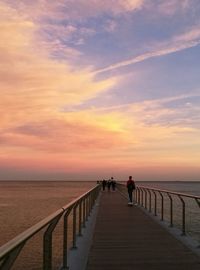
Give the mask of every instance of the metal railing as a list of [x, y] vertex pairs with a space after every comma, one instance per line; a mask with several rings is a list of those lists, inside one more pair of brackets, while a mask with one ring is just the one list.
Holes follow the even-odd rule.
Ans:
[[[200, 207], [200, 196], [196, 196], [172, 191], [142, 186], [137, 185], [135, 192], [135, 200], [137, 204], [145, 208], [147, 211], [152, 212], [156, 216], [158, 216], [158, 207], [160, 207], [159, 212], [161, 220], [162, 221], [164, 221], [164, 216], [165, 210], [166, 200], [168, 200], [169, 210], [169, 214], [170, 218], [169, 219], [170, 227], [174, 227], [174, 202], [175, 198], [179, 200], [182, 206], [181, 209], [181, 228], [182, 234], [180, 235], [186, 235], [186, 203], [184, 199], [189, 198], [193, 200], [197, 203], [198, 207]], [[124, 192], [124, 189], [127, 187], [123, 184], [118, 184], [117, 186], [120, 190]], [[159, 206], [158, 204], [158, 200], [160, 201]]]
[[79, 197], [55, 212], [38, 223], [25, 231], [1, 247], [0, 248], [0, 270], [8, 270], [12, 267], [24, 246], [31, 238], [43, 229], [45, 229], [43, 236], [43, 270], [51, 270], [53, 258], [52, 253], [52, 239], [53, 233], [59, 221], [63, 218], [63, 246], [62, 265], [61, 269], [64, 270], [68, 269], [68, 259], [67, 252], [69, 248], [68, 237], [68, 217], [71, 212], [73, 216], [72, 229], [72, 248], [77, 248], [76, 243], [78, 234], [80, 237], [82, 233], [82, 228], [84, 228], [87, 220], [98, 196], [100, 190], [100, 186], [98, 185], [93, 188]]

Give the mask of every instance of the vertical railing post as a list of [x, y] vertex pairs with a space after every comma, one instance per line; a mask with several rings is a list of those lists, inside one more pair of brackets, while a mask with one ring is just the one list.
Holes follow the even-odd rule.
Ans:
[[74, 249], [78, 248], [76, 246], [76, 236], [77, 238], [76, 233], [77, 219], [76, 211], [77, 213], [76, 209], [77, 211], [77, 204], [76, 204], [73, 209], [73, 244], [72, 248]]
[[195, 198], [195, 200], [198, 206], [200, 207], [200, 200]]
[[136, 187], [135, 192], [135, 200], [137, 203], [138, 199], [138, 189]]
[[85, 223], [87, 220], [87, 195], [85, 198]]
[[185, 226], [185, 202], [181, 196], [180, 195], [178, 196], [182, 203], [182, 236], [186, 235]]
[[87, 195], [86, 202], [86, 221], [88, 221], [89, 215], [89, 195]]
[[90, 215], [90, 194], [88, 194], [88, 200], [87, 198], [88, 202], [87, 200], [88, 204], [88, 208], [87, 211], [88, 219]]
[[149, 194], [149, 212], [151, 212], [151, 192], [148, 188], [147, 190]]
[[96, 192], [95, 192], [91, 194], [92, 198], [92, 209], [93, 209], [95, 202], [95, 200]]
[[161, 191], [159, 191], [159, 193], [161, 197], [161, 221], [165, 220], [164, 219], [164, 199], [163, 195]]
[[139, 206], [141, 202], [141, 195], [140, 188], [138, 188], [138, 202]]
[[92, 206], [92, 201], [91, 192], [89, 195], [89, 215], [90, 217]]
[[83, 200], [83, 228], [85, 228], [86, 216], [86, 197], [84, 197]]
[[10, 270], [12, 266], [17, 258], [20, 252], [24, 246], [25, 244], [25, 242], [23, 242], [23, 243], [10, 252], [9, 255], [6, 256], [3, 262], [0, 266], [0, 269], [3, 270]]
[[71, 211], [72, 207], [68, 208], [64, 215], [63, 222], [63, 264], [61, 270], [65, 270], [69, 269], [68, 266], [68, 259], [67, 255], [68, 249], [68, 217]]
[[90, 215], [90, 194], [88, 194], [88, 218]]
[[156, 190], [152, 190], [154, 194], [154, 215], [157, 216], [157, 195], [155, 191]]
[[173, 201], [172, 197], [168, 192], [167, 194], [170, 200], [170, 227], [173, 227]]
[[63, 213], [61, 213], [55, 218], [53, 220], [48, 227], [44, 234], [43, 241], [43, 270], [51, 270], [52, 268], [52, 234], [57, 224]]
[[88, 197], [87, 195], [85, 199], [86, 201], [86, 207], [85, 211], [86, 217], [86, 222], [88, 219]]
[[142, 196], [141, 194], [142, 204], [141, 204], [143, 208], [144, 204], [144, 199], [143, 188], [141, 188], [141, 192]]
[[82, 236], [82, 198], [79, 202], [79, 236]]
[[146, 189], [144, 189], [145, 197], [145, 209], [147, 209], [147, 193]]

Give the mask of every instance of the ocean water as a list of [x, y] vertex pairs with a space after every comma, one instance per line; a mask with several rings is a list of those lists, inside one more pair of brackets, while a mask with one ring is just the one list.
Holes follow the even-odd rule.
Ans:
[[192, 181], [188, 182], [184, 181], [165, 181], [161, 182], [155, 181], [144, 182], [140, 181], [142, 182], [137, 182], [138, 185], [144, 185], [142, 186], [152, 187], [156, 188], [165, 189], [177, 192], [189, 194], [197, 196], [200, 196], [200, 181]]
[[[13, 181], [5, 182], [0, 181], [0, 246], [4, 244], [22, 232], [70, 202], [96, 185], [96, 182], [61, 182], [42, 181], [44, 182], [34, 181], [27, 182], [21, 181]], [[16, 261], [12, 269], [18, 269], [16, 270], [26, 269], [37, 270], [42, 269], [42, 258], [43, 236], [44, 230], [35, 235], [30, 241], [29, 239]], [[58, 269], [62, 256], [62, 242], [63, 220], [62, 218], [57, 226], [53, 235], [53, 269]], [[72, 216], [69, 216], [69, 241], [72, 241]]]
[[[0, 181], [0, 246], [4, 244], [8, 241], [47, 216], [57, 210], [96, 185], [96, 182], [60, 182], [45, 181], [41, 182], [37, 181], [8, 181]], [[13, 269], [26, 269], [37, 270], [42, 269], [42, 232], [41, 232], [28, 242], [22, 252]], [[135, 184], [146, 186], [164, 189], [200, 196], [200, 182], [138, 182]], [[187, 233], [197, 240], [200, 240], [200, 208], [194, 200], [188, 200], [186, 203], [186, 225]], [[53, 254], [54, 262], [53, 269], [58, 269], [62, 256], [62, 228], [63, 224], [61, 223], [56, 228], [53, 239], [53, 247], [54, 245]], [[177, 198], [174, 203], [174, 225], [181, 228], [181, 206], [180, 202]], [[169, 203], [166, 197], [164, 218], [169, 220]], [[159, 201], [158, 202], [158, 214], [160, 214]], [[71, 228], [69, 228], [69, 233], [71, 238]]]
[[85, 192], [97, 184], [94, 182], [66, 182], [40, 181], [27, 181], [29, 182], [21, 181], [0, 181], [0, 246], [28, 228], [54, 212], [65, 205]]

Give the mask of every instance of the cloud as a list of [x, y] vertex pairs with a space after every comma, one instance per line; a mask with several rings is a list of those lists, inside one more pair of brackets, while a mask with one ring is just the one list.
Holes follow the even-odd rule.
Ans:
[[104, 113], [117, 112], [117, 111], [126, 114], [121, 118], [129, 119], [129, 115], [134, 115], [134, 119], [143, 125], [151, 126], [156, 124], [163, 127], [176, 126], [185, 131], [195, 131], [198, 129], [200, 120], [199, 116], [200, 114], [200, 108], [197, 104], [195, 107], [195, 102], [200, 101], [200, 90], [192, 90], [190, 94], [186, 94], [164, 98], [159, 99], [145, 100], [141, 102], [129, 103], [124, 104], [115, 106], [104, 107], [93, 109], [94, 113], [99, 111]]
[[149, 59], [156, 57], [164, 56], [173, 53], [181, 51], [190, 48], [198, 46], [200, 43], [200, 33], [199, 26], [195, 26], [186, 32], [182, 34], [176, 36], [171, 39], [164, 42], [155, 43], [153, 49], [151, 45], [151, 47], [149, 52], [142, 54], [130, 59], [116, 63], [96, 71], [97, 75], [99, 73], [108, 71], [131, 65], [142, 62]]
[[0, 143], [2, 148], [12, 147], [16, 147], [49, 153], [53, 152], [56, 153], [61, 153], [71, 151], [75, 152], [88, 151], [97, 151], [120, 148], [126, 143], [126, 135], [120, 126], [120, 122], [117, 117], [116, 114], [96, 115], [85, 112], [78, 113], [71, 113], [65, 114], [63, 118], [57, 119], [49, 119], [45, 121], [39, 120], [35, 120], [35, 122], [27, 122], [22, 125], [20, 125], [2, 130], [0, 137]]
[[178, 12], [183, 12], [189, 9], [190, 7], [190, 1], [188, 0], [181, 0], [183, 1], [175, 0], [169, 0], [167, 1], [161, 1], [157, 6], [159, 12], [163, 15], [172, 16]]
[[[102, 114], [118, 112], [118, 120], [121, 124], [121, 127], [126, 137], [127, 144], [124, 144], [122, 150], [118, 152], [117, 148], [113, 150], [116, 156], [119, 155], [124, 160], [133, 160], [137, 152], [138, 160], [133, 162], [139, 162], [151, 159], [147, 162], [154, 159], [150, 156], [155, 154], [155, 160], [159, 159], [165, 161], [173, 154], [182, 153], [182, 160], [187, 159], [187, 152], [194, 152], [194, 145], [199, 146], [199, 125], [200, 117], [199, 119], [200, 111], [199, 106], [192, 105], [188, 106], [188, 100], [196, 100], [200, 97], [199, 90], [194, 95], [190, 94], [186, 95], [174, 96], [167, 98], [151, 100], [146, 100], [142, 102], [126, 104], [127, 105], [112, 106], [100, 109], [98, 112]], [[90, 112], [97, 115], [98, 109], [94, 109]], [[193, 157], [194, 165], [197, 161], [197, 157]], [[180, 104], [180, 106], [171, 106], [172, 103]], [[166, 150], [170, 148], [170, 152]]]
[[[38, 39], [40, 39], [43, 46], [44, 48], [44, 45], [53, 56], [56, 51], [56, 56], [61, 55], [60, 59], [73, 60], [73, 58], [78, 61], [78, 57], [83, 54], [82, 53], [76, 49], [71, 46], [76, 45], [82, 40], [82, 44], [89, 38], [94, 35], [96, 34], [96, 32], [93, 28], [89, 27], [79, 26], [75, 26], [75, 24], [59, 24], [53, 23], [49, 22], [51, 23], [45, 23], [39, 26], [41, 27], [41, 28], [38, 34]], [[70, 49], [72, 54], [68, 54]], [[70, 47], [67, 46], [67, 44], [70, 44]]]
[[[92, 68], [81, 69], [77, 64], [76, 69], [65, 59], [77, 58], [83, 54], [76, 49], [69, 47], [61, 40], [85, 42], [86, 38], [95, 35], [95, 29], [87, 27], [78, 27], [73, 20], [83, 20], [92, 17], [107, 14], [111, 15], [107, 31], [115, 31], [115, 22], [112, 18], [136, 11], [143, 7], [144, 1], [78, 1], [19, 1], [5, 1], [11, 5], [0, 3], [0, 16], [0, 59], [1, 63], [0, 72], [1, 79], [0, 84], [1, 94], [0, 105], [1, 123], [0, 142], [1, 146], [0, 157], [2, 164], [10, 164], [14, 166], [55, 169], [76, 170], [78, 163], [79, 170], [87, 169], [116, 167], [116, 169], [122, 166], [131, 168], [132, 164], [141, 164], [145, 162], [157, 162], [160, 156], [163, 163], [170, 158], [167, 148], [173, 146], [172, 153], [183, 153], [182, 161], [187, 160], [188, 154], [183, 143], [187, 142], [188, 148], [198, 141], [199, 133], [195, 126], [190, 126], [188, 116], [189, 109], [194, 114], [194, 108], [187, 103], [187, 110], [184, 115], [182, 110], [178, 111], [165, 105], [172, 100], [161, 100], [132, 104], [126, 108], [121, 106], [121, 110], [116, 111], [115, 107], [99, 110], [84, 110], [77, 112], [68, 112], [61, 109], [79, 105], [90, 99], [94, 98], [117, 85], [118, 78], [112, 77], [108, 79], [97, 80]], [[108, 67], [97, 72], [115, 69], [124, 66], [140, 62], [150, 58], [168, 54], [198, 45], [200, 34], [197, 26], [163, 43], [156, 43], [148, 52], [133, 58]], [[197, 156], [189, 160], [190, 164], [197, 164]], [[59, 57], [55, 55], [59, 50], [66, 58]], [[42, 39], [43, 31], [46, 31], [46, 37]], [[63, 19], [66, 24], [58, 26]], [[191, 121], [197, 121], [193, 114]], [[170, 127], [166, 122], [170, 120]], [[198, 115], [200, 111], [195, 108]]]
[[[188, 100], [194, 100], [200, 98], [200, 94], [188, 95], [176, 96], [174, 97], [155, 100], [151, 100], [145, 101], [137, 104], [130, 105], [130, 112], [132, 112], [142, 124], [150, 127], [157, 126], [173, 130], [173, 132], [180, 134], [181, 133], [196, 133], [199, 128], [199, 120], [200, 110], [198, 106], [188, 106]], [[176, 107], [171, 105], [176, 104]]]
[[[199, 130], [187, 125], [187, 120], [180, 122], [176, 122], [186, 108], [183, 107], [181, 111], [174, 109], [167, 108], [166, 104], [173, 101], [177, 101], [190, 96], [179, 96], [166, 99], [144, 101], [140, 103], [132, 104], [121, 109], [112, 107], [105, 111], [89, 110], [68, 113], [64, 112], [58, 115], [44, 120], [39, 118], [31, 122], [26, 119], [23, 124], [13, 125], [9, 128], [4, 128], [1, 133], [0, 140], [1, 146], [0, 157], [6, 164], [6, 158], [20, 167], [34, 165], [31, 167], [45, 168], [69, 171], [76, 168], [75, 164], [78, 164], [80, 170], [91, 170], [99, 168], [117, 168], [121, 167], [130, 169], [131, 164], [138, 166], [157, 164], [159, 158], [159, 164], [168, 164], [178, 162], [181, 164], [185, 162], [192, 165], [198, 164], [198, 155], [193, 154], [188, 163], [187, 158], [190, 152], [192, 154], [192, 145], [199, 145]], [[175, 120], [168, 125], [167, 118]], [[181, 152], [182, 157], [177, 158]]]
[[[61, 60], [52, 59], [47, 46], [43, 46], [36, 33], [37, 27], [35, 23], [21, 17], [18, 17], [16, 11], [4, 5], [0, 5], [0, 7], [6, 15], [0, 18], [0, 33], [1, 37], [0, 42], [0, 62], [1, 60], [0, 75], [1, 79], [0, 83], [1, 93], [0, 110], [2, 127], [11, 125], [15, 123], [17, 125], [27, 119], [31, 121], [38, 117], [44, 119], [48, 118], [55, 114], [59, 114], [60, 108], [67, 105], [80, 103], [89, 98], [94, 97], [100, 93], [106, 91], [117, 82], [115, 78], [106, 80], [96, 81], [90, 69], [84, 69], [72, 71], [70, 64]], [[73, 53], [73, 50], [65, 48], [67, 53]], [[55, 46], [61, 46], [58, 42]]]
[[110, 33], [115, 31], [117, 28], [117, 22], [114, 20], [107, 20], [105, 23], [104, 29], [106, 32], [110, 32]]
[[63, 19], [73, 20], [84, 19], [91, 17], [96, 17], [100, 15], [105, 13], [114, 15], [114, 16], [122, 14], [127, 12], [131, 12], [142, 8], [144, 0], [109, 0], [111, 1], [103, 0], [91, 0], [87, 1], [83, 0], [64, 0], [56, 1], [40, 0], [32, 1], [22, 0], [19, 5], [17, 2], [9, 1], [10, 6], [18, 10], [22, 14], [26, 14], [32, 18], [33, 20], [37, 20], [42, 18], [47, 19], [47, 18]]

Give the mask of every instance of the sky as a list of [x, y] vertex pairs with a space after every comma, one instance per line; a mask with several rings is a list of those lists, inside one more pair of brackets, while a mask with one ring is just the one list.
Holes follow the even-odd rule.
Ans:
[[136, 181], [153, 180], [191, 181], [200, 179], [200, 20], [200, 0], [62, 0], [58, 1], [48, 0], [0, 0], [0, 173], [0, 180], [99, 180], [113, 176], [117, 179], [125, 181], [130, 174]]

